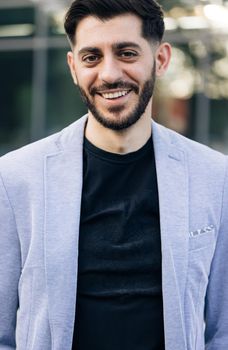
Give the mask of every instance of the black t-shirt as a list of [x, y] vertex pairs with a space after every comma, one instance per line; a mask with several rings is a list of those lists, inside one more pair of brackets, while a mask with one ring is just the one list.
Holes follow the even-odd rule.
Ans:
[[161, 250], [158, 193], [152, 138], [146, 144], [138, 151], [124, 155], [110, 153], [97, 148], [85, 139], [83, 159], [83, 185], [79, 243], [78, 278], [76, 314], [73, 344], [72, 350], [164, 350], [164, 334], [161, 271]]

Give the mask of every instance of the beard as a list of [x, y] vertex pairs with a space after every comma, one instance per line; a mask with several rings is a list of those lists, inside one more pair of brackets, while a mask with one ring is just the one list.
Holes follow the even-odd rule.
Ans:
[[[128, 89], [134, 91], [135, 94], [138, 95], [138, 101], [133, 110], [126, 115], [121, 118], [116, 118], [115, 120], [111, 120], [104, 116], [90, 99], [89, 95], [85, 91], [79, 84], [78, 87], [80, 94], [88, 109], [99, 123], [106, 128], [117, 131], [120, 131], [128, 128], [135, 124], [141, 117], [144, 113], [153, 95], [156, 78], [156, 61], [154, 63], [150, 79], [145, 82], [140, 93], [137, 84], [120, 81], [113, 83], [106, 83], [96, 88], [94, 87], [90, 89], [89, 93], [92, 98], [96, 94], [105, 91], [113, 89]], [[112, 114], [121, 115], [119, 114], [125, 110], [125, 106], [116, 106], [108, 108], [108, 112]]]

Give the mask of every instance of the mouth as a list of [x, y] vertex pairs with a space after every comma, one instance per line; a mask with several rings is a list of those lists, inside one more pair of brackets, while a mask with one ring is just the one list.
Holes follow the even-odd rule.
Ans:
[[109, 92], [111, 91], [101, 92], [96, 93], [105, 99], [108, 100], [115, 100], [120, 99], [124, 97], [130, 93], [132, 91], [130, 90], [118, 90], [120, 91], [115, 91]]

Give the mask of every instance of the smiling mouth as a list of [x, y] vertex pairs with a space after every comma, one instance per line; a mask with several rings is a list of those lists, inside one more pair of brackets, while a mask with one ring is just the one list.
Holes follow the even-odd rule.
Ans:
[[122, 90], [124, 91], [108, 92], [98, 93], [99, 95], [108, 100], [118, 99], [125, 96], [130, 93], [131, 90]]

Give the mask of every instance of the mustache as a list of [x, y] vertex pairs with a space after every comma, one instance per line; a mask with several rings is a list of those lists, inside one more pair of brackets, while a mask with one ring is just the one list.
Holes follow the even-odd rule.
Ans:
[[139, 93], [139, 89], [137, 85], [135, 84], [122, 81], [117, 81], [119, 82], [109, 83], [105, 83], [97, 87], [92, 87], [89, 91], [92, 96], [93, 96], [98, 93], [100, 94], [101, 93], [104, 91], [116, 89], [121, 89], [132, 90], [137, 94]]

